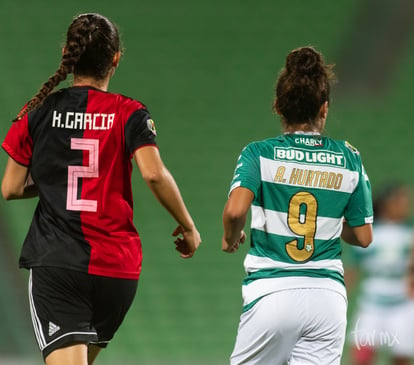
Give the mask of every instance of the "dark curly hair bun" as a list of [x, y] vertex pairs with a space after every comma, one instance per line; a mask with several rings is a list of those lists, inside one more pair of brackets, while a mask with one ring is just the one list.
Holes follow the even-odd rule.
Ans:
[[321, 54], [312, 47], [304, 47], [293, 50], [286, 56], [286, 65], [280, 72], [276, 87], [276, 100], [274, 105], [276, 109], [282, 116], [286, 124], [314, 123], [321, 107], [325, 102], [329, 102], [330, 90], [330, 85], [334, 78], [334, 74], [331, 65], [326, 65]]
[[293, 51], [287, 56], [286, 61], [286, 69], [288, 73], [296, 73], [311, 76], [323, 72], [324, 66], [322, 55], [310, 47], [304, 47]]

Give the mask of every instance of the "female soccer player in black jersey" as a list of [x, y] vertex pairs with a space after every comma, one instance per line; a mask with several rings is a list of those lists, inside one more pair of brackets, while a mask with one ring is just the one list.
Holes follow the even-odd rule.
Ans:
[[[108, 84], [120, 60], [121, 52], [118, 30], [111, 21], [99, 14], [81, 14], [70, 24], [60, 66], [17, 116], [2, 145], [9, 156], [1, 187], [3, 196], [7, 200], [39, 196], [39, 202], [22, 249], [19, 266], [30, 269], [29, 295], [34, 331], [47, 365], [92, 364], [101, 348], [109, 342], [121, 323], [134, 297], [141, 269], [141, 241], [133, 223], [133, 204], [131, 186], [132, 157], [136, 163], [145, 181], [156, 197], [178, 223], [174, 232], [176, 248], [183, 258], [190, 258], [202, 241], [173, 178], [162, 162], [155, 140], [156, 134], [154, 123], [145, 105], [123, 95], [107, 92]], [[74, 75], [74, 86], [50, 93], [70, 72]]]

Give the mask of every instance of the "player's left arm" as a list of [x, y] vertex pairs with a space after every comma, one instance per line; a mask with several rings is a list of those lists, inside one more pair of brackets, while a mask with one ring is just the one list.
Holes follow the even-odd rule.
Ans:
[[243, 229], [246, 222], [248, 212], [254, 198], [254, 194], [250, 189], [243, 187], [237, 187], [231, 192], [223, 211], [223, 225], [224, 231], [222, 239], [222, 247], [223, 251], [231, 253], [235, 252], [239, 247], [239, 245], [245, 241], [246, 235]]
[[[190, 214], [187, 209], [175, 180], [164, 164], [161, 158], [157, 147], [153, 146], [145, 146], [135, 150], [134, 157], [137, 165], [146, 183], [154, 195], [161, 204], [171, 215], [176, 220], [179, 225], [173, 232], [173, 236], [178, 238], [174, 241], [177, 251], [179, 251], [182, 258], [189, 258], [193, 256], [201, 241], [200, 235], [196, 227]], [[182, 234], [183, 237], [178, 236]]]
[[373, 208], [371, 186], [368, 176], [362, 163], [359, 153], [354, 150], [355, 156], [359, 169], [359, 180], [357, 185], [351, 196], [344, 213], [343, 229], [340, 237], [347, 243], [365, 248], [369, 246], [373, 239], [373, 231], [372, 227], [373, 219]]
[[373, 232], [371, 223], [364, 224], [359, 226], [349, 226], [348, 222], [344, 221], [343, 224], [343, 229], [341, 234], [341, 238], [346, 242], [352, 245], [363, 247], [365, 248], [369, 246], [373, 239]]
[[7, 163], [5, 171], [3, 177], [1, 186], [1, 190], [3, 197], [7, 200], [20, 199], [31, 198], [37, 196], [38, 192], [37, 188], [33, 182], [30, 175], [28, 167], [20, 164], [10, 157], [9, 156]]

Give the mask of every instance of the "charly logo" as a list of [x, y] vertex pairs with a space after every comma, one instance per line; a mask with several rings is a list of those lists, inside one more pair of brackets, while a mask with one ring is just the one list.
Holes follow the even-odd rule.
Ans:
[[298, 137], [294, 139], [294, 142], [297, 144], [302, 144], [308, 146], [323, 146], [323, 139], [320, 137]]

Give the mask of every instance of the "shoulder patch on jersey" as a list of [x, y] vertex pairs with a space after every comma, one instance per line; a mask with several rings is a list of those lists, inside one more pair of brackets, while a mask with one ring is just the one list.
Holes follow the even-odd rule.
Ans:
[[358, 154], [359, 154], [359, 151], [352, 145], [347, 141], [345, 141], [345, 146], [353, 152], [353, 153]]
[[151, 119], [147, 119], [147, 126], [150, 131], [155, 135], [156, 135], [156, 130], [154, 121]]

